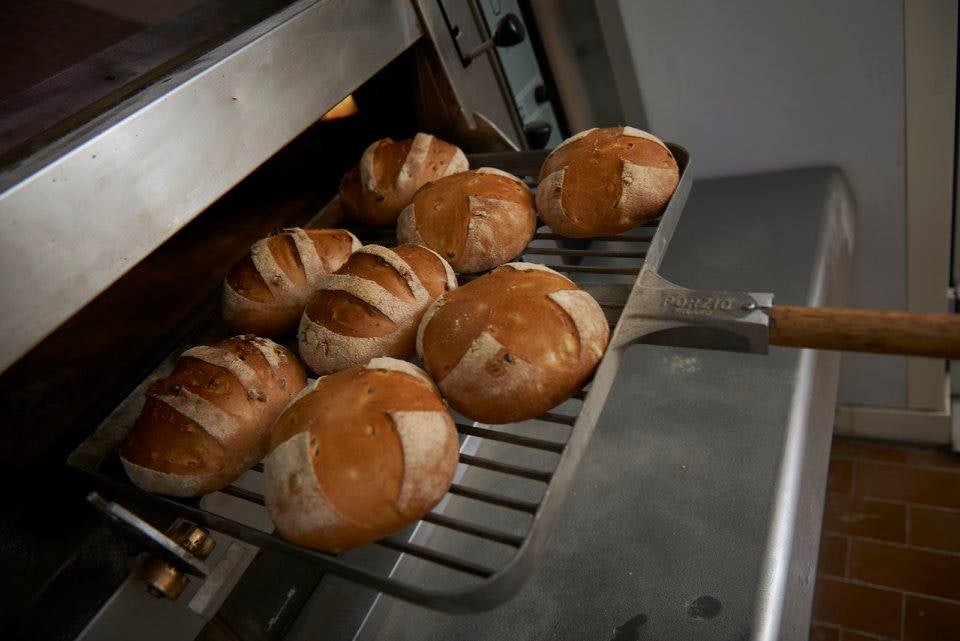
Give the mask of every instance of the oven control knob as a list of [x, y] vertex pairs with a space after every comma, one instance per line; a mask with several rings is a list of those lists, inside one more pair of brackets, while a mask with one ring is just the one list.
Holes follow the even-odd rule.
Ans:
[[[521, 43], [525, 38], [525, 29], [521, 20], [515, 14], [509, 13], [498, 21], [493, 37], [485, 41], [473, 50], [461, 55], [461, 59], [464, 67], [468, 67], [474, 59], [496, 47], [511, 47]], [[450, 30], [459, 50], [458, 38], [460, 34], [459, 27]]]
[[495, 30], [493, 37], [494, 44], [499, 47], [511, 47], [521, 43], [525, 37], [525, 29], [521, 20], [514, 13], [508, 13], [499, 21]]
[[552, 126], [548, 121], [538, 120], [525, 124], [524, 129], [524, 133], [528, 147], [531, 149], [542, 149], [546, 147], [552, 133]]
[[535, 87], [534, 92], [534, 96], [535, 100], [538, 104], [542, 104], [548, 102], [551, 97], [551, 93], [549, 88], [544, 84], [540, 84]]

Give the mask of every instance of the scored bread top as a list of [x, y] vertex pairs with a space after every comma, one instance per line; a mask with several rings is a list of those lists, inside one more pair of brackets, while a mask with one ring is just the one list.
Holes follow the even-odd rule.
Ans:
[[317, 373], [331, 373], [378, 356], [408, 357], [413, 354], [416, 327], [424, 310], [440, 294], [456, 287], [456, 278], [449, 265], [433, 251], [419, 245], [404, 245], [391, 249], [369, 244], [359, 250], [335, 273], [321, 279], [317, 292], [306, 308], [301, 321], [299, 335], [300, 353], [307, 365]]
[[435, 251], [447, 260], [458, 273], [468, 273], [490, 269], [516, 257], [532, 239], [536, 228], [536, 214], [532, 192], [518, 177], [492, 168], [480, 168], [434, 180], [418, 190], [411, 203], [400, 213], [397, 232], [400, 242], [421, 244]]
[[[463, 358], [478, 337], [486, 332], [500, 343], [512, 345], [509, 356], [540, 367], [567, 368], [579, 361], [579, 339], [575, 320], [549, 296], [555, 292], [569, 290], [580, 291], [569, 279], [547, 268], [528, 275], [508, 264], [444, 297], [444, 302], [425, 326], [421, 341], [426, 347], [424, 357], [429, 357], [428, 371], [435, 380], [441, 383]], [[444, 330], [454, 326], [460, 331], [448, 333]], [[523, 309], [516, 307], [519, 300], [525, 301]], [[492, 367], [500, 368], [495, 362]]]
[[335, 552], [383, 537], [427, 512], [449, 487], [457, 460], [458, 443], [453, 422], [433, 384], [423, 372], [408, 363], [388, 358], [380, 358], [319, 379], [311, 390], [289, 405], [277, 420], [266, 465], [266, 493], [268, 509], [281, 534], [299, 544]]
[[554, 406], [576, 391], [600, 360], [609, 338], [609, 329], [601, 309], [594, 299], [566, 278], [544, 266], [524, 263], [509, 263], [438, 299], [425, 315], [418, 332], [417, 347], [426, 369], [454, 408], [470, 418], [493, 423], [509, 422], [531, 418]]
[[468, 161], [460, 149], [429, 134], [419, 133], [413, 138], [395, 142], [389, 138], [376, 141], [365, 150], [357, 167], [349, 171], [341, 181], [340, 192], [342, 206], [348, 215], [368, 226], [383, 226], [393, 224], [402, 208], [409, 203], [417, 189], [431, 180], [468, 169]]
[[255, 242], [248, 254], [231, 268], [226, 277], [225, 286], [233, 291], [236, 295], [249, 301], [270, 304], [302, 304], [322, 276], [338, 269], [361, 244], [351, 232], [341, 229], [311, 229], [291, 228]]
[[288, 350], [268, 340], [251, 336], [229, 338], [214, 345], [191, 348], [182, 354], [171, 374], [152, 382], [145, 391], [145, 404], [121, 450], [122, 461], [137, 466], [141, 478], [133, 480], [155, 485], [144, 489], [170, 494], [169, 483], [179, 483], [186, 490], [190, 484], [189, 479], [182, 482], [173, 477], [202, 477], [225, 484], [264, 455], [269, 441], [269, 430], [272, 420], [283, 407], [306, 383], [305, 373], [295, 358]]
[[573, 237], [582, 237], [615, 234], [652, 219], [662, 212], [679, 181], [679, 168], [669, 148], [658, 138], [646, 132], [630, 127], [611, 127], [584, 131], [566, 140], [549, 155], [541, 168], [536, 200], [538, 210], [544, 221], [558, 234]]
[[222, 297], [222, 311], [224, 319], [237, 331], [269, 336], [295, 332], [304, 306], [315, 289], [321, 277], [334, 271], [342, 265], [353, 251], [360, 247], [360, 241], [348, 231], [337, 229], [309, 229], [291, 228], [254, 243], [248, 254], [230, 269], [224, 281]]

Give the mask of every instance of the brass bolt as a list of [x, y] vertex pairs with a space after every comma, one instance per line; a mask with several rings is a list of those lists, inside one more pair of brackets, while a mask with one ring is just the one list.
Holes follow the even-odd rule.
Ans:
[[[141, 565], [138, 575], [146, 582], [149, 593], [155, 597], [176, 600], [189, 582], [189, 578], [182, 572], [169, 563], [160, 558], [153, 556], [148, 556]], [[209, 556], [215, 545], [214, 540], [205, 529], [188, 522], [181, 522], [175, 526], [168, 536], [190, 553], [202, 560]]]

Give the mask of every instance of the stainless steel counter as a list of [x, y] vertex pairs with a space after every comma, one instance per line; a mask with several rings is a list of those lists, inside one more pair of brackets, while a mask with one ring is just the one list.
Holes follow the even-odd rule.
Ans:
[[[702, 639], [806, 639], [836, 394], [839, 359], [835, 353], [772, 348], [768, 357], [652, 346], [630, 348], [540, 566], [519, 596], [491, 613], [455, 617], [380, 597], [370, 613], [362, 591], [331, 578], [324, 592], [338, 594], [336, 609], [319, 605], [305, 614], [291, 636], [295, 638], [350, 638], [356, 628], [346, 623], [366, 619], [355, 636], [367, 639]], [[660, 274], [688, 287], [775, 292], [778, 303], [836, 306], [845, 303], [855, 208], [841, 174], [829, 169], [811, 169], [696, 182]]]

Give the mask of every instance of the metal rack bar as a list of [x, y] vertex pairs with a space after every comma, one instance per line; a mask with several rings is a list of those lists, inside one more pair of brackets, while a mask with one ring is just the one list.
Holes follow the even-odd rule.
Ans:
[[[649, 243], [653, 238], [656, 232], [652, 232], [648, 234], [638, 235], [607, 236], [595, 237], [588, 240], [594, 241], [625, 242], [640, 242]], [[534, 240], [570, 240], [566, 237], [550, 232], [539, 232], [534, 235]]]
[[[112, 476], [109, 482], [134, 502], [157, 501], [180, 510], [182, 516], [260, 547], [279, 551], [323, 568], [349, 580], [409, 601], [450, 611], [480, 611], [496, 605], [518, 587], [543, 543], [559, 498], [565, 490], [596, 420], [597, 408], [611, 385], [611, 371], [616, 372], [616, 360], [601, 363], [596, 384], [591, 380], [570, 397], [583, 403], [574, 413], [547, 412], [532, 420], [574, 427], [559, 441], [511, 433], [486, 426], [457, 424], [458, 434], [559, 455], [551, 472], [498, 460], [498, 454], [460, 453], [460, 464], [546, 484], [541, 498], [531, 501], [455, 482], [447, 493], [531, 517], [522, 534], [515, 534], [482, 522], [491, 511], [480, 511], [466, 519], [445, 514], [442, 507], [422, 517], [421, 522], [517, 549], [503, 567], [491, 568], [461, 556], [433, 549], [440, 544], [428, 537], [415, 543], [394, 536], [375, 541], [376, 545], [447, 568], [466, 576], [490, 580], [474, 591], [438, 592], [427, 586], [416, 586], [356, 565], [341, 557], [303, 548], [281, 538], [202, 509], [193, 501], [151, 496]], [[573, 274], [637, 275], [643, 268], [656, 268], [679, 213], [676, 206], [664, 216], [663, 242], [654, 241], [655, 233], [641, 229], [624, 236], [603, 237], [596, 240], [652, 243], [635, 251], [590, 249], [587, 245], [575, 247], [532, 247], [523, 252], [532, 256], [557, 256], [576, 260], [583, 257], [619, 258], [631, 261], [628, 267], [585, 266], [578, 264], [549, 265], [552, 269]], [[607, 320], [614, 326], [623, 303], [616, 299], [629, 293], [629, 285], [606, 282], [598, 286], [600, 305], [607, 310]], [[230, 484], [220, 492], [254, 505], [265, 506], [264, 495]], [[354, 230], [359, 238], [389, 246], [396, 243], [393, 229]], [[548, 232], [539, 232], [535, 239], [563, 241], [563, 237]], [[459, 275], [462, 284], [483, 274]], [[653, 221], [641, 226], [652, 231], [660, 221]], [[92, 476], [104, 477], [99, 469], [92, 469]], [[687, 186], [679, 190], [681, 206]], [[468, 481], [483, 486], [483, 477]], [[262, 462], [251, 467], [262, 474]], [[580, 411], [588, 409], [580, 425]]]
[[[523, 543], [523, 537], [503, 532], [480, 525], [436, 513], [431, 513], [425, 516], [422, 520], [479, 537], [517, 547]], [[263, 506], [265, 505], [265, 500], [263, 495], [233, 485], [229, 485], [219, 491], [225, 494]]]
[[484, 526], [475, 524], [437, 513], [432, 512], [421, 519], [439, 526], [458, 531], [489, 540], [515, 547], [522, 545], [524, 536], [514, 535]]
[[566, 256], [589, 257], [604, 257], [627, 258], [642, 258], [646, 256], [646, 252], [634, 252], [618, 251], [569, 249], [549, 248], [529, 247], [523, 251], [523, 255], [545, 255]]
[[415, 544], [392, 538], [385, 538], [374, 542], [378, 545], [401, 552], [462, 572], [483, 578], [494, 575], [495, 571], [482, 565], [461, 559], [457, 557]]
[[461, 453], [460, 456], [460, 462], [472, 466], [537, 481], [548, 483], [552, 475], [552, 473], [514, 465], [503, 463], [489, 459]]
[[[435, 513], [424, 516], [422, 520], [479, 537], [517, 547], [523, 543], [523, 537], [499, 531], [482, 525], [476, 524]], [[225, 494], [263, 506], [265, 505], [264, 495], [231, 485], [230, 485], [219, 491]]]
[[619, 309], [624, 308], [625, 302], [615, 301], [601, 301], [597, 300], [598, 304], [601, 308], [610, 309]]
[[451, 485], [449, 493], [455, 495], [476, 500], [490, 504], [532, 514], [535, 514], [540, 504], [533, 502], [505, 497], [489, 492], [467, 487], [455, 483]]
[[537, 417], [535, 420], [551, 422], [563, 424], [571, 426], [575, 424], [577, 418], [578, 417], [550, 412], [547, 412]]
[[600, 274], [625, 275], [637, 276], [642, 268], [640, 267], [602, 267], [575, 265], [558, 264], [560, 265], [547, 265], [552, 269], [559, 272]]
[[475, 436], [489, 440], [497, 441], [547, 451], [558, 453], [562, 453], [565, 443], [517, 435], [481, 427], [461, 424], [457, 423], [456, 426], [458, 433], [471, 436]]
[[265, 500], [263, 495], [234, 485], [229, 485], [218, 491], [225, 494], [263, 506], [265, 506]]
[[[424, 520], [478, 536], [518, 546], [522, 541], [522, 537], [499, 532], [483, 526], [453, 519], [440, 514], [430, 513]], [[487, 459], [461, 454], [460, 459], [462, 463], [543, 482], [548, 482], [552, 474], [515, 466], [511, 466]], [[452, 493], [523, 511], [535, 511], [537, 504], [529, 504], [477, 491], [468, 491], [456, 492]], [[230, 484], [219, 491], [223, 493], [261, 506], [265, 505], [264, 495]], [[530, 446], [557, 452], [562, 451], [562, 444], [551, 443], [550, 447]], [[490, 430], [481, 431], [508, 436], [512, 436]], [[525, 437], [516, 437], [521, 440], [541, 441]], [[546, 440], [541, 443], [550, 443]], [[561, 446], [557, 450], [556, 445]]]

